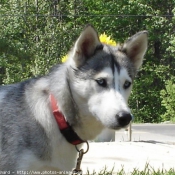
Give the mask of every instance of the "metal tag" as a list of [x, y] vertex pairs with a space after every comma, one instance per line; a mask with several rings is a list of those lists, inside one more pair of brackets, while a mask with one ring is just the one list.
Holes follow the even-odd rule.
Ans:
[[82, 171], [80, 167], [81, 166], [81, 162], [83, 157], [84, 151], [82, 148], [79, 152], [79, 157], [78, 155], [77, 161], [76, 168], [73, 170], [72, 175], [82, 175]]

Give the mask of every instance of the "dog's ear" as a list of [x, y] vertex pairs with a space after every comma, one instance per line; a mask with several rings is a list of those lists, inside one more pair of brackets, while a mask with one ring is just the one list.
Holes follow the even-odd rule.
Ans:
[[139, 32], [134, 35], [125, 42], [123, 46], [122, 51], [126, 53], [129, 58], [133, 63], [136, 69], [139, 69], [142, 64], [143, 58], [145, 53], [147, 49], [148, 37], [148, 32], [146, 31], [143, 31]]
[[73, 57], [72, 57], [76, 67], [82, 66], [88, 58], [94, 54], [96, 49], [99, 47], [97, 46], [101, 46], [98, 35], [94, 28], [90, 25], [87, 25], [80, 35], [76, 42], [74, 47], [73, 50]]

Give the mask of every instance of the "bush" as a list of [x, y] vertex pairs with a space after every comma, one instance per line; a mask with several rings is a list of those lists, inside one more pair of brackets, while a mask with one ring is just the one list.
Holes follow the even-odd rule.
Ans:
[[162, 115], [161, 116], [163, 121], [168, 121], [166, 120], [175, 121], [175, 76], [171, 76], [173, 77], [171, 79], [166, 81], [165, 83], [166, 85], [165, 84], [165, 89], [161, 90], [160, 94], [162, 99], [162, 100], [161, 104], [166, 108], [166, 112]]

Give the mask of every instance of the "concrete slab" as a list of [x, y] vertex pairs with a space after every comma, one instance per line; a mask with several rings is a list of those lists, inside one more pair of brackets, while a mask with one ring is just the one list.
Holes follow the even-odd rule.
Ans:
[[[173, 136], [168, 135], [164, 135], [161, 133], [156, 133], [145, 131], [139, 130], [135, 130], [137, 129], [132, 128], [132, 139], [130, 140], [135, 141], [146, 141], [151, 142], [151, 141], [155, 142], [159, 142], [175, 144], [175, 137]], [[119, 142], [128, 141], [129, 136], [128, 134], [130, 133], [126, 132], [123, 128], [122, 130], [118, 131], [115, 132], [115, 141]], [[172, 132], [174, 132], [173, 130]], [[175, 128], [175, 125], [174, 126]]]
[[87, 172], [87, 168], [90, 172], [96, 171], [94, 172], [99, 172], [107, 166], [107, 170], [112, 170], [110, 169], [114, 168], [114, 172], [118, 172], [123, 166], [125, 170], [125, 171], [129, 173], [129, 172], [133, 172], [134, 168], [136, 169], [143, 170], [145, 167], [146, 163], [150, 163], [148, 164], [155, 169], [164, 169], [169, 170], [170, 168], [174, 168], [175, 170], [175, 145], [171, 144], [162, 143], [154, 142], [150, 143], [144, 142], [113, 142], [95, 143], [91, 142], [93, 143], [90, 143], [90, 148], [88, 153], [84, 155], [84, 157], [82, 163], [82, 168], [84, 173]]

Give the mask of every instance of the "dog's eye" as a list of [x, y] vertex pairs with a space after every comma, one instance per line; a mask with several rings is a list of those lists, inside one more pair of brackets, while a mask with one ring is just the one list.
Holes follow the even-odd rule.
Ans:
[[123, 86], [124, 89], [126, 89], [130, 87], [131, 83], [130, 81], [125, 81], [124, 85]]
[[101, 78], [100, 79], [96, 79], [96, 81], [98, 84], [99, 85], [105, 87], [107, 86], [107, 83], [105, 79]]

